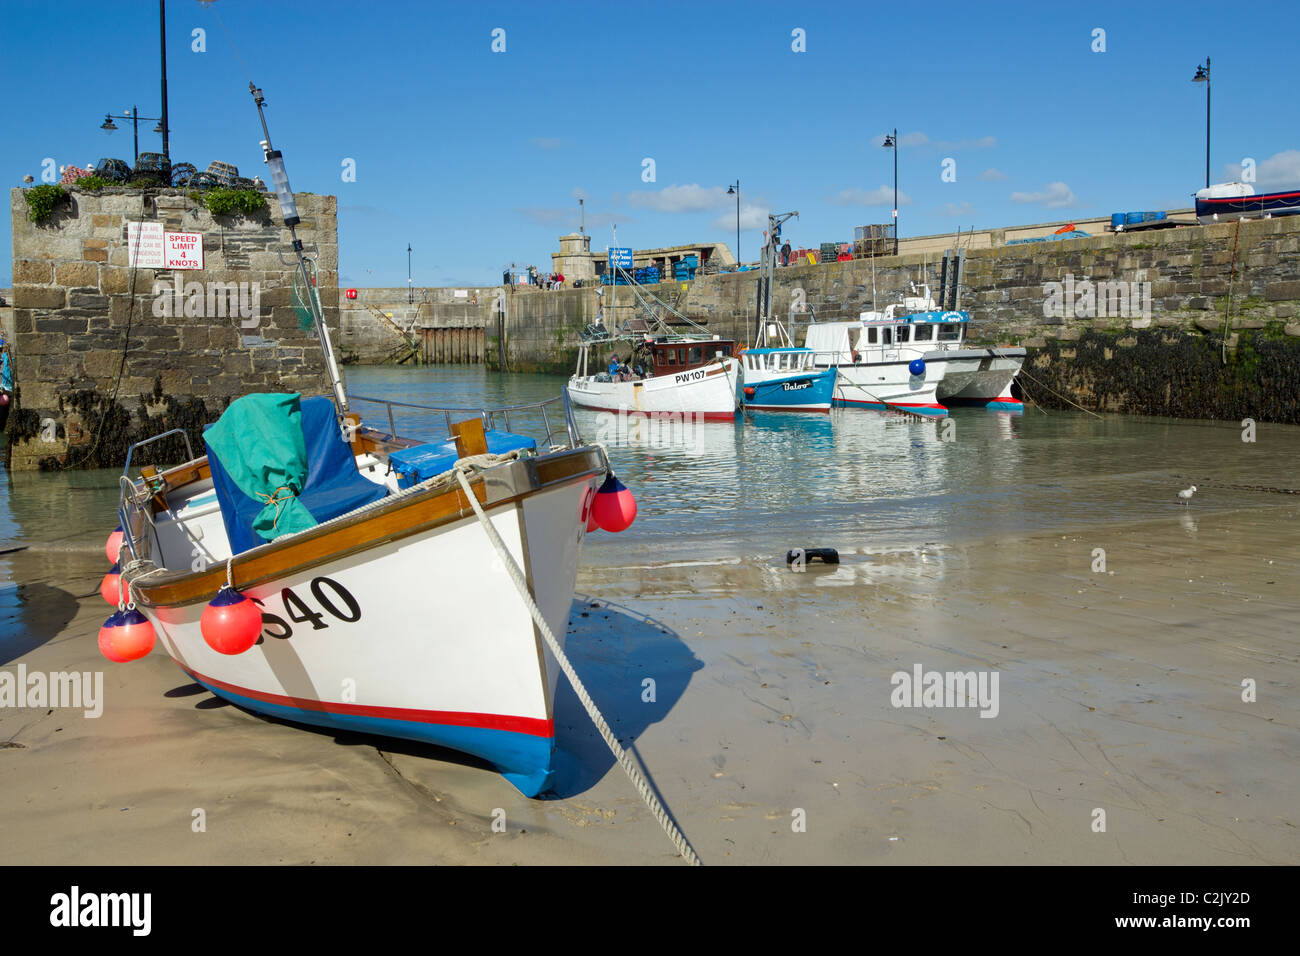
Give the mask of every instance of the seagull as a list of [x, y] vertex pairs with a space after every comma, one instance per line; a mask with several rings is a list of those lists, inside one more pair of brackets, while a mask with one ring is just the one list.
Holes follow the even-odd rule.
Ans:
[[1198, 488], [1194, 485], [1192, 485], [1188, 488], [1178, 492], [1178, 497], [1183, 500], [1185, 507]]

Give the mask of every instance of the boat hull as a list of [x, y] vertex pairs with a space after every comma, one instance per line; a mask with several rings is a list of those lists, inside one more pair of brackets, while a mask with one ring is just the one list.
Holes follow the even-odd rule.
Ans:
[[[379, 734], [452, 748], [489, 762], [525, 795], [534, 796], [550, 787], [555, 740], [553, 703], [559, 670], [491, 542], [473, 512], [462, 508], [451, 519], [393, 540], [381, 537], [357, 553], [343, 553], [239, 590], [262, 606], [264, 629], [257, 645], [239, 655], [224, 655], [211, 648], [202, 636], [200, 621], [206, 599], [140, 607], [155, 625], [160, 644], [186, 673], [215, 694], [249, 710], [272, 717], [340, 730]], [[584, 473], [484, 509], [525, 578], [551, 633], [563, 644], [595, 475]]]
[[1218, 222], [1228, 222], [1241, 219], [1258, 219], [1300, 214], [1300, 191], [1293, 190], [1275, 193], [1203, 198], [1196, 198], [1195, 205], [1198, 222], [1206, 225]]
[[783, 411], [796, 411], [820, 413], [829, 413], [834, 396], [837, 374], [835, 369], [812, 370], [768, 377], [761, 372], [747, 369], [744, 374], [742, 393], [744, 407], [750, 410]]
[[897, 410], [930, 417], [944, 417], [949, 411], [937, 398], [937, 388], [944, 375], [942, 365], [928, 363], [922, 375], [911, 375], [908, 362], [887, 363], [839, 366], [833, 401], [836, 407], [854, 407], [878, 410]]
[[942, 363], [946, 369], [937, 389], [938, 400], [950, 407], [982, 407], [993, 410], [1010, 411], [1023, 411], [1023, 403], [1012, 395], [1011, 386], [1023, 364], [1026, 352], [1023, 348], [986, 348], [931, 352], [925, 355], [926, 364]]
[[735, 420], [736, 393], [740, 370], [740, 364], [733, 358], [724, 358], [695, 369], [628, 382], [598, 381], [595, 376], [572, 377], [566, 387], [572, 403], [588, 408], [605, 411], [636, 411], [650, 414], [667, 413], [681, 413], [701, 416], [706, 420]]

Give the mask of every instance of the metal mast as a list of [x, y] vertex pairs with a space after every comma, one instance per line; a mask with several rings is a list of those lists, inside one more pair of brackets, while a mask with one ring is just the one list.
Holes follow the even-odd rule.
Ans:
[[292, 238], [292, 246], [298, 258], [298, 267], [303, 283], [304, 291], [314, 322], [325, 360], [327, 373], [340, 416], [348, 412], [348, 404], [320, 304], [317, 290], [309, 273], [301, 239], [297, 237], [295, 227], [300, 221], [280, 150], [273, 149], [263, 110], [264, 102], [262, 91], [251, 82], [249, 88], [255, 102], [265, 137], [261, 144], [281, 208], [284, 224], [289, 228]]

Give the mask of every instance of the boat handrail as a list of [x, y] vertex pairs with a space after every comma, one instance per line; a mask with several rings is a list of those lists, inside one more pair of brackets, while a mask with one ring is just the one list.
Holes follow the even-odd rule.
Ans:
[[128, 448], [123, 473], [123, 477], [128, 474], [134, 452], [138, 449], [174, 434], [179, 434], [183, 437], [187, 450], [187, 463], [195, 460], [191, 443], [187, 432], [182, 428], [174, 428], [164, 432], [134, 443]]
[[437, 406], [356, 395], [349, 395], [350, 400], [385, 405], [391, 434], [397, 438], [397, 433], [393, 411], [395, 407], [438, 413], [442, 415], [447, 428], [447, 435], [451, 437], [452, 414], [467, 415], [477, 415], [482, 420], [485, 431], [495, 429], [499, 415], [506, 431], [511, 429], [510, 414], [518, 416], [532, 410], [540, 411], [546, 431], [546, 441], [549, 446], [554, 443], [555, 432], [549, 419], [548, 408], [561, 402], [565, 419], [565, 429], [573, 448], [582, 443], [572, 414], [567, 393], [562, 392], [560, 396], [536, 402], [522, 403], [492, 408], [478, 407]]

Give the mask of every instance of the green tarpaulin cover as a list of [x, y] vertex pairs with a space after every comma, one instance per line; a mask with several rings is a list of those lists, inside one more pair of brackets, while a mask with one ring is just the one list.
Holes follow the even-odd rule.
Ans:
[[300, 394], [252, 394], [235, 400], [204, 436], [210, 452], [215, 454], [230, 477], [247, 496], [267, 503], [253, 521], [253, 530], [266, 541], [314, 527], [318, 522], [297, 499], [303, 488], [308, 472], [307, 455], [301, 421]]

